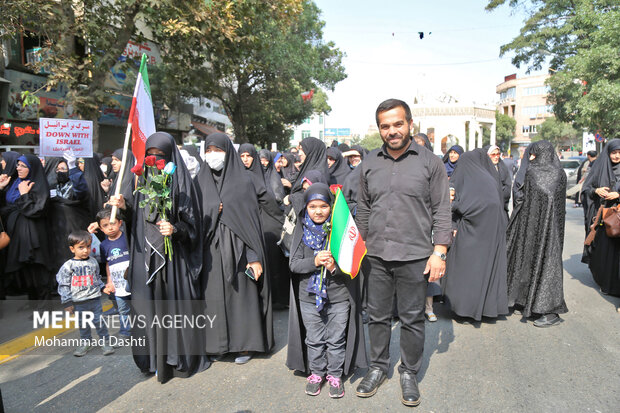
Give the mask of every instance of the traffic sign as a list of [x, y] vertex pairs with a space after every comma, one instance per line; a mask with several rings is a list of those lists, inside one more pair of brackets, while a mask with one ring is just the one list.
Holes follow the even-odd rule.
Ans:
[[604, 142], [605, 138], [601, 135], [600, 131], [597, 131], [596, 135], [595, 133], [595, 138], [596, 142]]

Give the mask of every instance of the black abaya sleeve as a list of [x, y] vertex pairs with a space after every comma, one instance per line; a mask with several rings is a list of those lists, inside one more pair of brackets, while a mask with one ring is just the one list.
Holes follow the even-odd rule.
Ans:
[[39, 218], [45, 216], [47, 202], [42, 202], [35, 197], [32, 193], [27, 193], [20, 196], [15, 202], [16, 205], [19, 209], [21, 214], [30, 218]]
[[252, 174], [252, 179], [253, 185], [255, 189], [258, 202], [260, 209], [275, 219], [279, 222], [283, 224], [284, 222], [284, 217], [283, 212], [280, 208], [274, 196], [267, 190], [266, 186], [261, 184], [255, 179], [256, 175]]

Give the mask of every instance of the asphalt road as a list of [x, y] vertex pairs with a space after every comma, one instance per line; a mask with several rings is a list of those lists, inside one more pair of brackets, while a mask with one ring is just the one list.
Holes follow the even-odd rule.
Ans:
[[[586, 266], [580, 263], [583, 235], [581, 209], [572, 209], [572, 201], [568, 206], [564, 253], [565, 295], [569, 310], [560, 326], [540, 330], [516, 314], [494, 321], [470, 324], [455, 322], [447, 308], [440, 304], [434, 306], [440, 321], [427, 324], [423, 366], [418, 376], [423, 402], [414, 410], [421, 412], [620, 412], [620, 313], [616, 312], [620, 299], [601, 295]], [[0, 365], [0, 383], [6, 412], [68, 411], [84, 412], [161, 411], [274, 412], [335, 410], [353, 412], [408, 411], [399, 401], [400, 387], [394, 368], [398, 360], [399, 325], [393, 329], [390, 380], [384, 383], [374, 397], [367, 399], [356, 398], [354, 391], [364, 372], [359, 372], [345, 382], [345, 397], [338, 400], [329, 399], [326, 389], [316, 398], [304, 394], [305, 378], [295, 375], [285, 367], [287, 312], [277, 312], [275, 317], [276, 347], [272, 355], [257, 357], [244, 366], [235, 365], [231, 357], [213, 364], [209, 369], [188, 379], [174, 379], [162, 386], [154, 377], [144, 377], [134, 365], [127, 348], [105, 358], [98, 349], [81, 358], [72, 357], [70, 348], [64, 355], [50, 355], [40, 348], [16, 359]]]

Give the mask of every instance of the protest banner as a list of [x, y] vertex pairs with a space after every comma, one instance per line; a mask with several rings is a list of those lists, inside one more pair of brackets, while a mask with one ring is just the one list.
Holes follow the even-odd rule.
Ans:
[[39, 118], [40, 156], [62, 157], [63, 153], [72, 150], [76, 157], [83, 157], [88, 158], [92, 157], [93, 122], [86, 120]]

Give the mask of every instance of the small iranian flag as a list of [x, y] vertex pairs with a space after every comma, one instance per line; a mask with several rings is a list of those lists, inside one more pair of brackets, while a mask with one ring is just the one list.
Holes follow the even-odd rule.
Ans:
[[331, 230], [329, 243], [331, 253], [342, 271], [354, 278], [357, 276], [363, 259], [367, 251], [364, 240], [360, 236], [359, 231], [351, 214], [342, 191], [338, 188], [336, 192], [336, 197], [332, 211]]
[[145, 144], [148, 137], [156, 131], [151, 93], [146, 64], [147, 58], [146, 54], [143, 54], [134, 93], [129, 118], [132, 130], [132, 151], [136, 159], [138, 165], [143, 163], [145, 151]]

